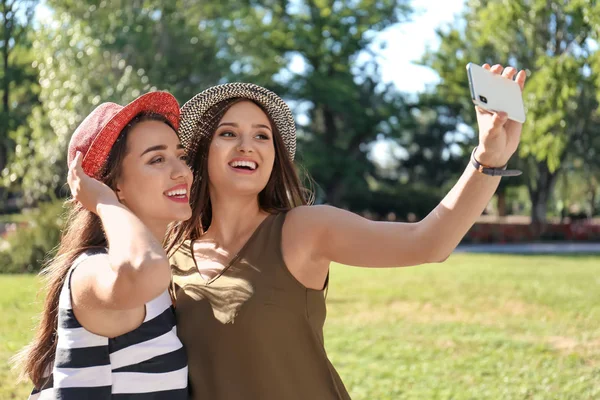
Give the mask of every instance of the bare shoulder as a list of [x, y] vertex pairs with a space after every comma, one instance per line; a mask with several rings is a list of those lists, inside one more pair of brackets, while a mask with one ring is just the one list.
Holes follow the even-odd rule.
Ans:
[[88, 256], [74, 268], [71, 278], [71, 294], [73, 311], [78, 321], [86, 330], [105, 337], [115, 337], [135, 329], [143, 320], [145, 314], [143, 306], [124, 310], [119, 310], [106, 306], [111, 303], [110, 299], [116, 278], [116, 274], [111, 267], [108, 254], [102, 253]]
[[90, 255], [78, 263], [72, 273], [71, 282], [71, 287], [79, 289], [83, 286], [90, 284], [99, 276], [106, 273], [110, 268], [108, 254], [104, 253], [100, 253], [96, 254]]
[[327, 220], [330, 210], [336, 210], [332, 206], [301, 206], [288, 211], [282, 230], [282, 251], [285, 263], [292, 275], [305, 287], [317, 290], [322, 289], [328, 269], [329, 263], [319, 255], [319, 243], [323, 241], [325, 229], [328, 224]]
[[318, 234], [324, 234], [331, 228], [342, 227], [346, 224], [359, 220], [366, 221], [364, 218], [352, 212], [332, 206], [326, 205], [316, 205], [312, 206], [303, 206], [294, 208], [289, 212], [284, 225], [284, 230], [289, 233], [296, 232], [303, 235], [309, 234], [313, 235]]
[[80, 261], [72, 272], [70, 284], [74, 305], [84, 305], [89, 307], [95, 302], [91, 301], [90, 294], [96, 292], [99, 286], [105, 283], [106, 278], [110, 276], [112, 272], [110, 267], [108, 254], [103, 253], [86, 256], [85, 260]]
[[283, 227], [283, 237], [284, 243], [290, 240], [297, 244], [301, 243], [305, 246], [310, 246], [313, 241], [317, 239], [327, 225], [328, 210], [336, 209], [330, 206], [318, 205], [314, 206], [301, 206], [294, 208], [288, 212]]
[[[317, 226], [327, 222], [330, 218], [344, 211], [332, 206], [326, 205], [312, 205], [310, 206], [302, 206], [296, 207], [289, 211], [286, 220], [285, 224], [294, 226], [299, 225], [304, 229], [308, 228], [310, 228], [310, 225]], [[311, 222], [313, 224], [307, 224], [307, 222]]]

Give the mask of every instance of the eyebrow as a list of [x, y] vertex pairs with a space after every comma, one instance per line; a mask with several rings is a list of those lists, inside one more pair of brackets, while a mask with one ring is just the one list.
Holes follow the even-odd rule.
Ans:
[[[152, 146], [148, 148], [141, 153], [140, 157], [148, 153], [154, 151], [165, 150], [169, 147], [163, 144], [161, 145]], [[185, 148], [182, 144], [178, 144], [177, 147], [177, 149], [185, 149]]]
[[[227, 126], [238, 127], [240, 126], [236, 123], [230, 122], [222, 122], [224, 123], [220, 123], [217, 128], [221, 127], [222, 126]], [[252, 127], [255, 128], [264, 128], [269, 130], [270, 132], [271, 130], [272, 129], [268, 126], [263, 124], [253, 124]]]

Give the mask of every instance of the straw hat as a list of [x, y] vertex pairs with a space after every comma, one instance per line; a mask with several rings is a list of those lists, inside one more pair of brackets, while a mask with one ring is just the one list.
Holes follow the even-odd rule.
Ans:
[[125, 106], [109, 102], [101, 104], [88, 115], [75, 131], [72, 136], [68, 148], [68, 166], [74, 160], [77, 150], [83, 154], [82, 166], [85, 173], [92, 177], [98, 178], [107, 159], [111, 149], [121, 132], [132, 119], [141, 113], [154, 113], [163, 115], [177, 131], [179, 124], [179, 105], [174, 96], [166, 92], [150, 92], [139, 97]]
[[293, 161], [296, 149], [296, 130], [293, 115], [289, 107], [278, 95], [258, 85], [247, 83], [228, 83], [209, 88], [196, 95], [181, 107], [181, 119], [179, 131], [180, 140], [187, 150], [193, 156], [197, 150], [199, 137], [209, 136], [215, 133], [209, 131], [213, 121], [218, 111], [212, 110], [209, 116], [209, 111], [216, 105], [226, 100], [240, 98], [251, 100], [261, 105], [274, 122], [287, 150], [289, 157]]

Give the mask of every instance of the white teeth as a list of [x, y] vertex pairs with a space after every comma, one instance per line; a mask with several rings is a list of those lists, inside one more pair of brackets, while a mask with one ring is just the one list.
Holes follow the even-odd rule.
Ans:
[[232, 161], [229, 165], [233, 167], [243, 167], [241, 166], [252, 168], [250, 169], [255, 170], [257, 168], [257, 164], [255, 162], [251, 161]]
[[166, 195], [170, 197], [175, 196], [179, 196], [186, 195], [187, 193], [187, 189], [176, 189], [178, 190], [173, 190], [166, 192]]

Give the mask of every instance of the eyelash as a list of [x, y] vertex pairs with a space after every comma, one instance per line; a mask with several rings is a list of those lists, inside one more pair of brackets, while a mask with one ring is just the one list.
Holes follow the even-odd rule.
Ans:
[[[235, 136], [235, 133], [230, 131], [225, 131], [221, 133], [220, 132], [219, 136], [224, 137], [231, 137], [233, 136], [228, 136], [228, 134]], [[260, 136], [261, 138], [261, 140], [269, 140], [270, 138], [269, 136], [263, 133], [261, 133], [256, 135], [257, 137]]]
[[[150, 164], [156, 164], [160, 162], [164, 161], [164, 157], [160, 156], [158, 156], [150, 161]], [[187, 155], [181, 155], [179, 158], [180, 160], [185, 162], [187, 163], [189, 159]]]

